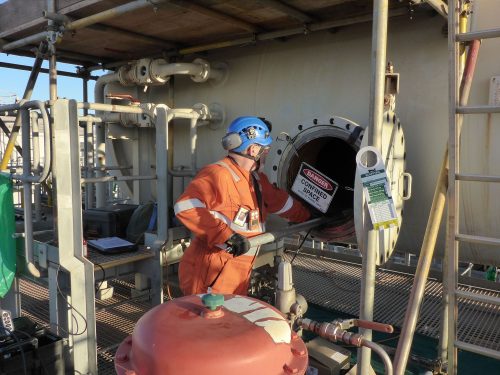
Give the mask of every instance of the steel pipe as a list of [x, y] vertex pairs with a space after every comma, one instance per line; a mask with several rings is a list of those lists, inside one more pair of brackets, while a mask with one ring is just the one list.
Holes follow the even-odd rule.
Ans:
[[64, 24], [70, 21], [69, 17], [65, 15], [54, 12], [43, 10], [42, 12], [42, 16], [47, 19], [51, 21], [53, 21], [60, 24]]
[[[258, 33], [250, 37], [239, 38], [230, 40], [178, 49], [180, 50], [175, 53], [182, 55], [184, 55], [211, 50], [241, 45], [252, 44], [258, 41], [263, 41], [299, 35], [303, 35], [308, 32], [313, 32], [325, 30], [361, 23], [372, 21], [373, 17], [370, 15], [339, 20], [334, 20], [311, 23], [305, 27], [300, 27], [275, 31], [269, 32]], [[389, 14], [390, 17], [399, 16], [407, 14], [407, 9], [394, 9]]]
[[[40, 277], [40, 272], [34, 264], [33, 247], [32, 199], [31, 182], [25, 180], [23, 184], [24, 212], [25, 245], [24, 253], [28, 271], [36, 278]], [[23, 134], [22, 139], [22, 145], [23, 151], [22, 155], [23, 159], [23, 176], [29, 176], [31, 172], [30, 127], [30, 117], [28, 108], [20, 111], [22, 123], [22, 130]]]
[[153, 6], [164, 2], [167, 0], [136, 0], [96, 14], [77, 20], [70, 22], [65, 25], [65, 30], [76, 30], [87, 27], [87, 26], [101, 22], [133, 11], [138, 10], [147, 6]]
[[[29, 66], [25, 65], [9, 63], [5, 62], [0, 62], [0, 67], [18, 70], [27, 71], [32, 71], [33, 68]], [[58, 75], [63, 76], [74, 78], [82, 78], [81, 74], [71, 72], [63, 71], [58, 70], [57, 73]], [[45, 73], [45, 74], [49, 73], [49, 70], [45, 68], [41, 68], [39, 73]], [[97, 76], [89, 76], [88, 79], [95, 80], [99, 79], [98, 78]]]
[[95, 123], [106, 122], [120, 122], [120, 114], [118, 113], [102, 113], [100, 117], [99, 117], [92, 115], [79, 116], [77, 121], [85, 123], [90, 122], [91, 124]]
[[363, 339], [361, 345], [374, 351], [382, 360], [384, 364], [385, 370], [385, 375], [392, 375], [393, 373], [393, 368], [391, 360], [389, 356], [385, 350], [379, 345], [371, 341]]
[[217, 116], [211, 112], [204, 113], [203, 108], [199, 109], [195, 108], [189, 109], [180, 108], [178, 109], [168, 109], [167, 122], [168, 123], [175, 118], [190, 119], [190, 142], [191, 164], [190, 169], [179, 171], [168, 168], [168, 174], [175, 177], [192, 177], [196, 175], [197, 171], [196, 165], [197, 163], [196, 155], [197, 143], [197, 136], [198, 120], [203, 119], [203, 120], [215, 118]]
[[135, 107], [129, 106], [117, 105], [98, 103], [86, 103], [80, 102], [76, 105], [78, 109], [86, 109], [98, 111], [105, 111], [123, 113], [142, 114], [151, 115], [151, 111], [140, 107]]
[[168, 174], [174, 177], [193, 177], [195, 176], [197, 172], [196, 170], [194, 171], [190, 169], [183, 170], [179, 170], [169, 169], [168, 172]]
[[[34, 62], [33, 67], [24, 92], [23, 96], [23, 100], [29, 100], [31, 97], [38, 75], [40, 71], [43, 60], [41, 55], [46, 52], [47, 48], [47, 43], [41, 43], [39, 48], [40, 52], [37, 56]], [[18, 113], [12, 129], [10, 137], [4, 153], [2, 161], [0, 165], [0, 171], [6, 169], [7, 164], [10, 159], [21, 125], [21, 117], [20, 113]]]
[[462, 181], [486, 182], [499, 183], [500, 181], [500, 176], [485, 175], [481, 175], [467, 174], [459, 173], [461, 174], [456, 174], [456, 179]]
[[301, 223], [287, 226], [279, 229], [272, 232], [268, 232], [258, 235], [254, 237], [248, 238], [251, 247], [254, 247], [274, 242], [275, 241], [288, 235], [308, 230], [321, 225], [327, 224], [332, 220], [329, 218], [320, 217], [322, 218], [317, 218]]
[[448, 152], [446, 148], [435, 190], [429, 217], [420, 252], [418, 263], [408, 304], [406, 309], [403, 327], [396, 351], [394, 362], [394, 371], [396, 375], [404, 374], [406, 367], [418, 318], [428, 276], [434, 253], [435, 247], [440, 225], [444, 211], [448, 184]]
[[101, 183], [115, 181], [126, 181], [147, 180], [153, 180], [158, 179], [156, 175], [152, 176], [108, 176], [92, 178], [82, 178], [81, 181], [82, 184], [95, 183]]
[[[38, 174], [41, 168], [40, 163], [40, 158], [39, 135], [39, 125], [38, 127], [39, 114], [35, 111], [30, 111], [32, 135], [33, 153], [33, 167]], [[38, 222], [41, 220], [41, 188], [40, 184], [36, 184], [34, 188], [34, 195], [35, 217], [35, 221]]]
[[496, 113], [500, 113], [500, 106], [488, 105], [478, 105], [474, 106], [461, 106], [457, 107], [457, 113], [462, 114], [477, 114]]
[[208, 63], [207, 64], [197, 63], [196, 62], [190, 63], [172, 63], [162, 64], [157, 61], [159, 60], [154, 60], [151, 66], [151, 75], [162, 78], [164, 79], [173, 75], [187, 75], [200, 78], [200, 80], [205, 80], [211, 78], [210, 74], [211, 70]]
[[458, 290], [458, 288], [455, 292], [457, 296], [457, 297], [479, 302], [487, 304], [493, 304], [499, 306], [500, 306], [500, 297], [493, 296], [484, 294], [479, 294], [476, 292], [471, 292], [463, 290]]
[[500, 28], [496, 28], [498, 29], [492, 29], [477, 31], [470, 32], [456, 35], [456, 41], [459, 42], [466, 42], [483, 39], [497, 38], [500, 37]]
[[120, 170], [131, 169], [134, 167], [132, 166], [107, 166], [103, 167], [95, 168], [97, 167], [90, 168], [93, 170], [99, 170], [103, 171], [114, 170]]
[[[119, 81], [119, 77], [118, 73], [111, 73], [102, 76], [97, 80], [94, 89], [94, 98], [96, 107], [92, 108], [92, 104], [88, 103], [82, 103], [83, 106], [88, 105], [87, 109], [92, 109], [96, 110], [96, 117], [103, 117], [104, 113], [101, 111], [109, 111], [109, 106], [104, 104], [104, 94], [105, 86], [110, 83]], [[94, 163], [95, 167], [103, 167], [106, 163], [106, 150], [105, 127], [104, 122], [96, 122], [95, 124]], [[95, 201], [96, 207], [101, 207], [105, 205], [106, 199], [106, 186], [100, 184], [95, 187]], [[98, 172], [94, 175], [97, 177], [104, 177], [105, 173], [103, 172]]]
[[44, 32], [40, 32], [32, 35], [13, 42], [7, 43], [2, 46], [2, 51], [9, 51], [18, 48], [23, 47], [30, 44], [33, 44], [44, 41], [47, 37], [48, 34], [45, 30]]
[[[10, 131], [7, 126], [1, 118], [0, 119], [0, 129], [4, 132], [7, 137], [10, 137]], [[16, 143], [15, 148], [19, 154], [22, 154], [22, 148], [17, 144]]]
[[[383, 118], [386, 63], [388, 8], [388, 0], [373, 0], [372, 50], [369, 115], [369, 125], [368, 145], [373, 146], [380, 150], [382, 145], [382, 134], [381, 134]], [[364, 238], [363, 245], [362, 271], [360, 305], [360, 319], [373, 321], [376, 264], [375, 247], [379, 247], [378, 235], [382, 234], [372, 228], [364, 228], [367, 233]], [[371, 368], [370, 362], [371, 352], [368, 347], [358, 349], [358, 362], [357, 375], [368, 375]], [[358, 331], [369, 341], [372, 337], [372, 330], [362, 328]], [[366, 221], [369, 215], [366, 203], [363, 208]]]
[[[13, 175], [13, 178], [23, 181], [39, 183], [45, 181], [50, 174], [52, 158], [50, 141], [51, 143], [51, 132], [50, 125], [45, 103], [41, 101], [35, 101], [23, 102], [23, 101], [19, 103], [8, 105], [10, 107], [19, 107], [19, 114], [24, 110], [28, 110], [34, 108], [39, 108], [42, 118], [44, 129], [44, 165], [40, 175], [31, 176], [31, 170], [29, 175], [24, 174], [22, 175]], [[29, 140], [29, 132], [28, 134], [28, 142]], [[23, 136], [23, 143], [24, 141], [24, 134]], [[23, 160], [24, 162], [24, 155]]]
[[[166, 54], [171, 56], [193, 54], [195, 53], [236, 46], [252, 44], [258, 41], [264, 41], [293, 36], [302, 35], [308, 32], [316, 32], [355, 24], [368, 22], [372, 21], [372, 15], [354, 17], [341, 20], [335, 20], [310, 23], [305, 27], [301, 27], [269, 32], [258, 33], [253, 36], [199, 45], [180, 49]], [[87, 72], [105, 69], [112, 69], [128, 63], [128, 61], [121, 61], [101, 65], [97, 65], [87, 68]], [[389, 13], [389, 17], [401, 16], [408, 13], [406, 9], [393, 9]]]
[[[159, 4], [167, 0], [137, 0], [87, 17], [72, 22], [66, 23], [63, 29], [73, 31], [107, 20], [111, 18], [143, 8], [150, 5]], [[45, 40], [49, 33], [45, 31], [18, 40], [13, 42], [4, 44], [2, 47], [2, 51], [7, 51]], [[54, 13], [49, 10], [48, 14]]]

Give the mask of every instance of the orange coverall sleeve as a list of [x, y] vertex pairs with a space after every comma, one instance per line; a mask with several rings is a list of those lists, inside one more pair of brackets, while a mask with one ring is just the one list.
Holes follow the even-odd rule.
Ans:
[[302, 203], [291, 196], [285, 191], [276, 187], [270, 183], [267, 177], [264, 173], [259, 173], [259, 180], [262, 188], [263, 200], [266, 207], [269, 213], [276, 214], [290, 221], [298, 223], [308, 220], [311, 216], [309, 211]]
[[177, 201], [174, 208], [177, 218], [196, 236], [205, 241], [210, 246], [218, 244], [222, 244], [229, 239], [233, 232], [226, 223], [212, 215], [209, 208], [217, 206], [217, 199], [222, 199], [228, 194], [225, 190], [227, 184], [221, 181], [221, 177], [226, 172], [221, 168], [208, 167], [200, 171], [198, 175], [193, 179], [184, 192]]

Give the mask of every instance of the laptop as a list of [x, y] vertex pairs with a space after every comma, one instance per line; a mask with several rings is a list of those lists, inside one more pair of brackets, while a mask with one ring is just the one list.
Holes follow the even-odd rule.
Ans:
[[131, 251], [137, 250], [137, 245], [133, 243], [118, 237], [108, 237], [92, 240], [88, 240], [87, 244], [98, 251], [105, 254], [116, 254]]

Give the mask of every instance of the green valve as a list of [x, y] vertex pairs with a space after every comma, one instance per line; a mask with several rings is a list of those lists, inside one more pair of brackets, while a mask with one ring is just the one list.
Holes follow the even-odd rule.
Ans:
[[496, 268], [497, 267], [491, 266], [487, 269], [486, 274], [486, 279], [490, 281], [496, 281]]
[[220, 294], [206, 294], [202, 296], [202, 302], [204, 306], [213, 311], [223, 305], [224, 301], [224, 295]]

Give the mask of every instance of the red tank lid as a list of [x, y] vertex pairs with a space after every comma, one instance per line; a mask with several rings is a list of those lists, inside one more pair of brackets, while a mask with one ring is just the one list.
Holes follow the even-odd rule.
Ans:
[[203, 305], [201, 294], [179, 298], [156, 307], [149, 311], [138, 321], [132, 335], [122, 342], [115, 356], [115, 368], [118, 375], [191, 375], [195, 374], [218, 375], [225, 374], [250, 375], [305, 374], [308, 360], [306, 347], [303, 341], [291, 330], [285, 317], [273, 307], [261, 301], [252, 298], [233, 295], [226, 295], [222, 306], [212, 311]]

